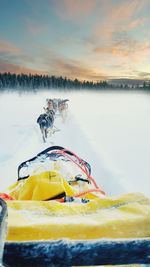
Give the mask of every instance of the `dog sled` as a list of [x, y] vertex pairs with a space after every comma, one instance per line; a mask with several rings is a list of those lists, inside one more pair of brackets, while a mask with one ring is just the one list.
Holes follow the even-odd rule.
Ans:
[[[150, 264], [150, 200], [142, 194], [138, 193], [131, 193], [116, 197], [111, 197], [107, 196], [103, 189], [99, 187], [91, 175], [91, 168], [88, 162], [82, 159], [72, 152], [59, 146], [53, 146], [41, 152], [36, 156], [20, 164], [18, 168], [18, 178], [17, 182], [8, 188], [1, 196], [5, 201], [0, 200], [1, 210], [1, 218], [0, 222], [3, 226], [8, 212], [7, 236], [5, 242], [3, 260], [4, 266], [19, 267], [29, 266], [46, 267], [53, 266], [57, 267], [110, 265], [131, 264]], [[2, 232], [5, 227], [1, 227], [1, 234]]]

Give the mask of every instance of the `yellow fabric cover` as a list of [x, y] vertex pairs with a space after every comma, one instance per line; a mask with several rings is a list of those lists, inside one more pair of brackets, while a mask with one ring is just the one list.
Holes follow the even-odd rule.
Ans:
[[86, 239], [109, 238], [130, 238], [150, 237], [150, 200], [140, 193], [134, 193], [132, 194], [128, 194], [117, 197], [96, 198], [87, 203], [60, 203], [56, 201], [31, 201], [33, 200], [25, 201], [7, 201], [8, 207], [8, 233], [7, 240], [19, 241], [32, 240], [44, 240], [68, 238], [73, 239]]
[[23, 179], [17, 182], [13, 185], [9, 187], [10, 188], [6, 191], [8, 192], [10, 196], [17, 200], [47, 200], [55, 197], [59, 195], [64, 193], [68, 196], [73, 196], [74, 192], [72, 188], [66, 181], [60, 173], [56, 171], [48, 171], [38, 174], [37, 174], [26, 179]]

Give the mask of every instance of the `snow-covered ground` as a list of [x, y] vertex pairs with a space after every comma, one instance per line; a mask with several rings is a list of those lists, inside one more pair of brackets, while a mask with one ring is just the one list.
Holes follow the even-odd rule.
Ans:
[[[42, 150], [52, 145], [61, 145], [73, 151], [91, 164], [93, 176], [108, 194], [114, 195], [128, 192], [139, 191], [144, 193], [150, 196], [150, 182], [149, 178], [150, 172], [150, 125], [149, 121], [150, 111], [150, 94], [143, 92], [76, 92], [64, 92], [45, 91], [36, 93], [26, 93], [22, 94], [6, 92], [0, 94], [0, 121], [1, 125], [0, 129], [0, 192], [17, 179], [17, 166], [22, 162], [32, 157]], [[61, 131], [56, 133], [44, 144], [41, 137], [40, 131], [36, 122], [37, 117], [42, 113], [46, 98], [55, 98], [53, 97], [66, 98], [70, 98], [68, 116], [66, 122], [62, 123], [61, 118], [56, 118], [55, 124]]]

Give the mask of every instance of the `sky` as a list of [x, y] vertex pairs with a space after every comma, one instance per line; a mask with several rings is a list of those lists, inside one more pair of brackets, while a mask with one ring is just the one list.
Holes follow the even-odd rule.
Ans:
[[149, 14], [150, 6], [150, 0], [12, 0], [0, 0], [0, 72], [43, 74], [67, 77], [73, 79], [87, 80], [94, 81], [123, 78], [134, 79], [150, 79], [150, 18]]

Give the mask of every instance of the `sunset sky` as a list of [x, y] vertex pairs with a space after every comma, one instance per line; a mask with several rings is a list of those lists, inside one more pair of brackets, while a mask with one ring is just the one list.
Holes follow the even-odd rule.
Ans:
[[150, 0], [0, 0], [0, 72], [25, 73], [29, 73], [46, 74], [60, 76], [97, 81], [103, 79], [123, 78], [144, 79], [150, 79]]

